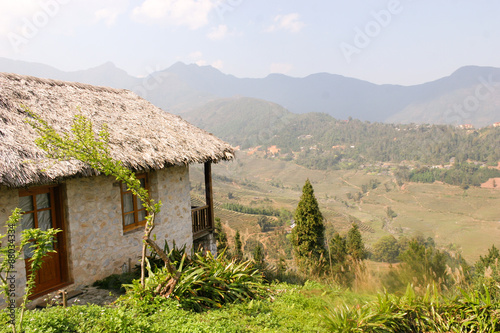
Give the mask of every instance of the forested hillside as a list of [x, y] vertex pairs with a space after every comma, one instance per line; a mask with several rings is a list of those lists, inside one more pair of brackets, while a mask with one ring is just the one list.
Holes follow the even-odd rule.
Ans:
[[470, 160], [495, 165], [500, 158], [500, 128], [486, 128], [475, 130], [463, 130], [452, 126], [436, 125], [400, 125], [364, 122], [358, 120], [340, 121], [323, 114], [312, 114], [299, 117], [285, 126], [269, 141], [269, 145], [276, 145], [281, 149], [280, 154], [293, 154], [294, 158], [299, 164], [309, 167], [322, 169], [351, 167], [366, 163], [411, 161], [426, 164], [446, 165], [455, 157], [455, 163]]
[[209, 131], [226, 140], [235, 146], [241, 146], [245, 148], [258, 145], [269, 141], [272, 132], [274, 128], [283, 128], [283, 125], [293, 120], [297, 115], [291, 113], [281, 106], [277, 104], [263, 100], [244, 97], [239, 98], [225, 99], [218, 99], [210, 102], [201, 107], [189, 112], [182, 114], [182, 117], [194, 124]]
[[[426, 125], [412, 124], [406, 125], [364, 122], [359, 120], [339, 120], [323, 113], [293, 114], [276, 104], [249, 98], [237, 98], [212, 101], [204, 107], [184, 115], [188, 120], [241, 148], [259, 147], [263, 154], [287, 160], [293, 160], [299, 164], [310, 168], [325, 169], [345, 169], [378, 162], [395, 162], [409, 161], [427, 165], [445, 165], [463, 162], [467, 160], [495, 165], [500, 159], [500, 128], [491, 126], [479, 129], [463, 129], [448, 125]], [[271, 152], [267, 149], [273, 146], [277, 146]]]

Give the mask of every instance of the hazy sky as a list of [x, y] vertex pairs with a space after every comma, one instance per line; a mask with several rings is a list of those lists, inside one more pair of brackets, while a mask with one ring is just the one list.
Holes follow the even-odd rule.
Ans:
[[414, 84], [430, 81], [450, 74], [461, 66], [474, 65], [500, 67], [500, 0], [369, 0], [150, 0], [0, 0], [0, 57], [44, 63], [66, 71], [91, 68], [110, 61], [133, 76], [144, 76], [151, 72], [166, 68], [178, 61], [214, 66], [223, 72], [240, 77], [264, 77], [274, 72], [300, 77], [319, 72], [327, 72], [367, 80], [375, 83]]

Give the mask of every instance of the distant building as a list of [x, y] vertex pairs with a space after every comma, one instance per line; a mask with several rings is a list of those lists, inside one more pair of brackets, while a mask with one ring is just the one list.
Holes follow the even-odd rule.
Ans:
[[500, 127], [500, 122], [497, 122], [493, 124], [493, 127]]
[[458, 128], [463, 129], [474, 129], [474, 126], [471, 124], [461, 124], [463, 125], [458, 125]]

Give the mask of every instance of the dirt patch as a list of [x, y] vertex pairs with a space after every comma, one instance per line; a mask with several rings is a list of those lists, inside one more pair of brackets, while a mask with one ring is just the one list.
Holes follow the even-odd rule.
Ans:
[[498, 178], [491, 178], [487, 181], [485, 183], [481, 184], [481, 188], [485, 188], [492, 189], [500, 190], [500, 178], [496, 177]]
[[274, 155], [280, 152], [280, 149], [276, 147], [278, 146], [274, 145], [268, 148], [268, 152]]
[[247, 155], [250, 155], [248, 156], [252, 155], [257, 152], [260, 147], [263, 147], [261, 146], [256, 146], [258, 147], [250, 148], [249, 149], [247, 153]]

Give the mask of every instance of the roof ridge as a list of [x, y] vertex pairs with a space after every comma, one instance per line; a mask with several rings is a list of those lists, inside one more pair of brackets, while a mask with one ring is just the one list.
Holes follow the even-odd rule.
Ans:
[[101, 91], [106, 91], [116, 93], [134, 93], [127, 89], [121, 89], [103, 86], [99, 86], [80, 82], [60, 80], [58, 79], [43, 78], [27, 75], [23, 75], [15, 73], [0, 72], [0, 76], [10, 80], [14, 80], [19, 81], [24, 80], [28, 82], [32, 82], [40, 84], [46, 84], [52, 86], [68, 86], [80, 89], [84, 89], [98, 92]]

